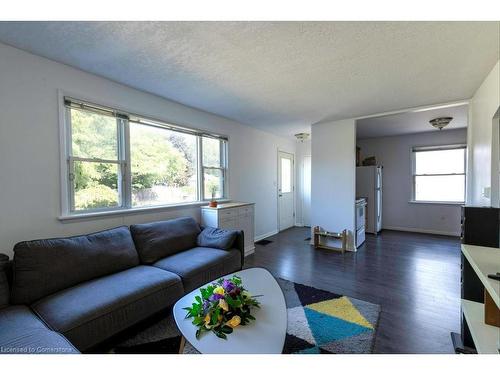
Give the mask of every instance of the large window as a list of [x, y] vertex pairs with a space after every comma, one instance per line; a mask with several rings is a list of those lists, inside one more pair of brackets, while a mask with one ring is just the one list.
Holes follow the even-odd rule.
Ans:
[[449, 145], [451, 146], [427, 147], [414, 147], [412, 151], [413, 171], [413, 200], [417, 202], [444, 202], [463, 203], [465, 199], [465, 169], [466, 149], [464, 145]]
[[166, 205], [203, 201], [212, 197], [221, 199], [226, 197], [227, 163], [227, 141], [225, 137], [147, 119], [106, 108], [66, 98], [65, 103], [68, 140], [66, 149], [67, 157], [67, 169], [68, 213], [115, 210]]

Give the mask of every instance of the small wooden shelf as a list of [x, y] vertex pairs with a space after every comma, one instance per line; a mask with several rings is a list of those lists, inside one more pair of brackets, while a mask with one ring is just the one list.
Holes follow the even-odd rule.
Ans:
[[[343, 230], [341, 233], [333, 232], [322, 230], [318, 227], [313, 229], [314, 239], [314, 248], [320, 248], [338, 251], [344, 254], [346, 250], [347, 238], [347, 230]], [[326, 245], [321, 243], [321, 238], [332, 238], [341, 240], [341, 247], [335, 247]]]
[[484, 304], [462, 299], [461, 302], [462, 310], [470, 330], [476, 349], [479, 354], [500, 354], [498, 349], [500, 338], [500, 328], [494, 326], [488, 325], [484, 323]]

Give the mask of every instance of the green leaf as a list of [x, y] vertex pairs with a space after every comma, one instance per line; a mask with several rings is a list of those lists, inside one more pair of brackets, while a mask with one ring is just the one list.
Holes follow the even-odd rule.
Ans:
[[218, 331], [214, 331], [215, 335], [220, 338], [225, 339], [227, 339], [227, 336], [222, 332]]
[[221, 310], [218, 309], [214, 310], [214, 312], [211, 317], [211, 324], [213, 325], [217, 323], [218, 321], [218, 317], [220, 313], [220, 311]]
[[204, 318], [200, 316], [196, 316], [195, 318], [194, 316], [193, 323], [195, 325], [199, 325], [199, 324], [204, 322]]
[[209, 293], [208, 295], [207, 289], [203, 288], [200, 288], [200, 292], [203, 299], [208, 299], [210, 295]]
[[229, 326], [225, 325], [223, 327], [222, 325], [221, 331], [226, 334], [231, 334], [233, 332], [233, 328]]

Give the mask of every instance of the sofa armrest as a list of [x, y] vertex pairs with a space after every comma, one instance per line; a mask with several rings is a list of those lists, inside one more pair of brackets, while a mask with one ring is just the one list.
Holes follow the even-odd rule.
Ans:
[[240, 251], [241, 255], [241, 268], [243, 268], [245, 255], [244, 242], [244, 232], [240, 230], [239, 230], [236, 237], [233, 247], [234, 248]]
[[12, 282], [12, 261], [10, 261], [8, 256], [0, 253], [0, 308], [8, 306], [10, 301], [10, 286]]

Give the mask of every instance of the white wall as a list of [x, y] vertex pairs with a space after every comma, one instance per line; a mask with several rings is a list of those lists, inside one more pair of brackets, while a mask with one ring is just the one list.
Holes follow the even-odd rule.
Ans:
[[[296, 147], [296, 216], [296, 225], [301, 226], [305, 225], [304, 220], [304, 212], [311, 211], [311, 204], [310, 200], [305, 200], [304, 197], [305, 188], [304, 183], [304, 168], [303, 170], [304, 162], [304, 157], [311, 157], [311, 139], [303, 142], [297, 142]], [[311, 183], [309, 178], [309, 191], [310, 189], [310, 183]]]
[[369, 156], [376, 156], [377, 162], [383, 166], [383, 228], [388, 229], [402, 230], [449, 235], [460, 235], [460, 205], [409, 203], [412, 198], [411, 156], [410, 149], [414, 146], [428, 146], [466, 143], [467, 132], [465, 128], [456, 130], [447, 130], [399, 136], [385, 137], [358, 140], [357, 144], [361, 149], [362, 158]]
[[17, 241], [46, 237], [78, 234], [121, 225], [188, 215], [199, 218], [199, 207], [169, 209], [148, 213], [102, 218], [76, 222], [61, 222], [56, 218], [61, 214], [60, 199], [59, 130], [58, 117], [58, 89], [101, 103], [171, 122], [214, 131], [229, 136], [229, 185], [230, 199], [256, 202], [256, 237], [262, 237], [277, 230], [277, 148], [295, 152], [295, 142], [270, 134], [209, 113], [185, 106], [25, 52], [0, 43], [0, 251], [11, 255], [13, 246]]
[[[498, 157], [499, 153], [498, 149], [499, 147], [498, 143], [492, 141], [497, 138], [493, 136], [493, 119], [499, 108], [500, 104], [500, 60], [492, 70], [478, 89], [470, 101], [469, 116], [468, 148], [469, 150], [469, 181], [467, 195], [467, 203], [473, 205], [500, 206], [497, 198], [493, 203], [489, 197], [483, 195], [484, 189], [489, 187], [499, 189], [497, 180], [492, 183], [492, 178], [498, 178], [498, 160], [493, 160], [491, 156]], [[498, 197], [498, 190], [492, 196]]]
[[348, 248], [355, 251], [354, 239], [355, 219], [355, 143], [356, 131], [354, 119], [329, 122], [319, 123], [312, 125], [312, 170], [311, 187], [312, 191], [311, 212], [311, 227], [320, 226], [329, 231], [341, 231], [346, 228], [349, 232]]

